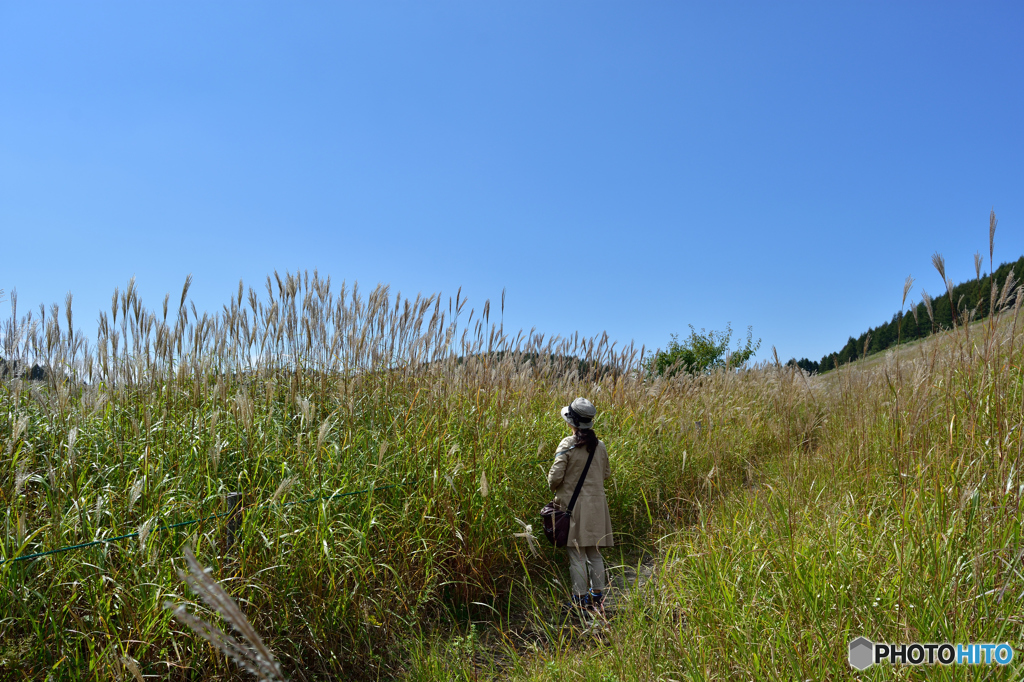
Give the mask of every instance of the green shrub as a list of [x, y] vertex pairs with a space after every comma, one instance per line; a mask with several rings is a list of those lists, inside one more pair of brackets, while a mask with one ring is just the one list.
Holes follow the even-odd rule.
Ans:
[[732, 334], [731, 325], [727, 324], [726, 329], [720, 332], [713, 330], [706, 332], [703, 328], [698, 332], [690, 325], [690, 335], [681, 344], [676, 334], [671, 335], [671, 340], [666, 350], [658, 350], [646, 363], [645, 368], [648, 374], [653, 376], [674, 375], [680, 371], [693, 375], [704, 374], [720, 368], [734, 369], [742, 366], [753, 357], [760, 346], [762, 340], [752, 341], [752, 327], [748, 327], [746, 343], [742, 346], [738, 340], [736, 349], [730, 353], [728, 349]]

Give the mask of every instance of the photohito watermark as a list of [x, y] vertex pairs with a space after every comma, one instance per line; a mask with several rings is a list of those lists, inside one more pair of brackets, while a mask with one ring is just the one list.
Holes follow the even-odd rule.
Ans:
[[858, 670], [864, 670], [874, 664], [883, 663], [906, 665], [988, 665], [992, 664], [1007, 665], [1013, 660], [1014, 650], [1008, 643], [975, 643], [963, 644], [941, 643], [923, 643], [900, 644], [874, 643], [863, 637], [859, 637], [849, 643], [849, 665]]

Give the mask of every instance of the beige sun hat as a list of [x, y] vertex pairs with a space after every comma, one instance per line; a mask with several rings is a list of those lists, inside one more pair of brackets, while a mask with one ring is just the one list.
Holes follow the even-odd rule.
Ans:
[[594, 419], [596, 416], [596, 409], [590, 401], [582, 397], [577, 397], [571, 404], [561, 409], [561, 415], [566, 422], [570, 425], [580, 429], [592, 429]]

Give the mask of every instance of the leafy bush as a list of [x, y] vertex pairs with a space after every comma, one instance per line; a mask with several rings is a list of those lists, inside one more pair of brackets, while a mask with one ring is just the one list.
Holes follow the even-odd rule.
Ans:
[[720, 332], [713, 330], [707, 332], [702, 328], [699, 334], [691, 324], [689, 337], [680, 343], [677, 335], [673, 334], [667, 350], [658, 350], [646, 363], [647, 374], [655, 376], [673, 375], [681, 371], [693, 375], [705, 374], [719, 368], [735, 369], [744, 365], [756, 352], [760, 346], [762, 340], [752, 341], [752, 327], [748, 327], [746, 344], [741, 346], [738, 341], [736, 350], [730, 353], [728, 349], [732, 334], [731, 324], [727, 324], [726, 329]]

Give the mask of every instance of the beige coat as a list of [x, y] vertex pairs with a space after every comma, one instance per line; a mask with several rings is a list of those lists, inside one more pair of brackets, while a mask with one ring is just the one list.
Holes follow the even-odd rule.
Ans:
[[[610, 475], [609, 459], [603, 442], [599, 442], [590, 468], [573, 511], [568, 538], [568, 547], [613, 546], [612, 526], [603, 483]], [[568, 506], [580, 476], [586, 464], [588, 453], [585, 447], [572, 448], [576, 437], [571, 435], [561, 441], [557, 449], [555, 460], [548, 474], [549, 487], [556, 493], [555, 502], [562, 511]]]

